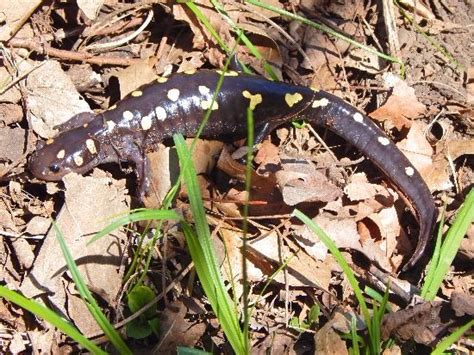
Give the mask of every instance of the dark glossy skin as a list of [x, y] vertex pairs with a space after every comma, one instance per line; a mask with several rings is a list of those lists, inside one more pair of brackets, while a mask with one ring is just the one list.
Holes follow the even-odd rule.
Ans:
[[[162, 78], [135, 91], [107, 111], [97, 116], [87, 113], [75, 116], [61, 127], [61, 133], [34, 153], [30, 160], [30, 169], [37, 178], [53, 181], [59, 180], [69, 172], [84, 173], [101, 163], [117, 161], [131, 161], [135, 164], [140, 186], [140, 198], [148, 188], [148, 164], [144, 153], [155, 148], [157, 144], [175, 133], [194, 136], [210, 104], [221, 73], [214, 71], [201, 71], [193, 74], [177, 74], [167, 78]], [[264, 78], [230, 71], [226, 73], [208, 122], [201, 136], [212, 138], [227, 136], [236, 138], [245, 136], [247, 107], [253, 108], [256, 134], [255, 141], [259, 142], [272, 130], [283, 123], [302, 117], [312, 124], [327, 127], [353, 145], [374, 162], [393, 182], [410, 202], [420, 224], [420, 232], [417, 247], [404, 269], [412, 267], [423, 253], [433, 230], [437, 213], [432, 196], [422, 178], [410, 162], [374, 123], [366, 116], [344, 101], [328, 93], [286, 83], [269, 81]]]

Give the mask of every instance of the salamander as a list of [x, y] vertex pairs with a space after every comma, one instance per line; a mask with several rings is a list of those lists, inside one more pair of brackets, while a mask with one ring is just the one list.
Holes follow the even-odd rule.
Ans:
[[[399, 189], [411, 204], [420, 226], [419, 236], [416, 249], [403, 269], [411, 268], [421, 257], [431, 236], [437, 216], [437, 212], [431, 193], [417, 170], [389, 139], [382, 130], [365, 115], [341, 99], [326, 92], [282, 82], [270, 81], [262, 77], [234, 71], [225, 72], [206, 70], [176, 74], [167, 77], [158, 77], [155, 81], [136, 90], [101, 114], [82, 113], [73, 117], [60, 127], [60, 133], [55, 139], [50, 139], [30, 157], [29, 168], [36, 177], [50, 181], [57, 181], [70, 172], [82, 174], [102, 163], [128, 161], [135, 165], [139, 186], [139, 195], [143, 198], [149, 184], [148, 173], [149, 167], [145, 152], [155, 149], [157, 144], [177, 133], [187, 136], [194, 136], [206, 112], [211, 109], [211, 115], [202, 133], [202, 137], [213, 138], [228, 136], [236, 138], [244, 137], [247, 131], [247, 107], [253, 111], [256, 136], [255, 143], [259, 142], [271, 131], [283, 123], [300, 118], [304, 119], [313, 125], [326, 127], [350, 143], [377, 165]], [[214, 102], [213, 95], [222, 74], [224, 79]]]

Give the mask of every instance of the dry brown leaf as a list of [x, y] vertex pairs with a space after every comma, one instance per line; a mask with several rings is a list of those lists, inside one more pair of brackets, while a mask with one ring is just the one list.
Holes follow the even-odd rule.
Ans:
[[461, 156], [466, 155], [474, 155], [474, 139], [467, 139], [465, 140], [449, 140], [446, 145], [446, 150], [445, 155], [450, 159], [454, 161]]
[[261, 145], [258, 151], [255, 156], [254, 161], [261, 166], [259, 169], [268, 165], [280, 165], [280, 154], [279, 148], [272, 143], [268, 140], [265, 140]]
[[285, 241], [285, 244], [278, 243], [277, 233], [273, 232], [264, 237], [248, 243], [249, 256], [249, 260], [257, 266], [265, 274], [269, 276], [273, 274], [281, 264], [289, 260], [287, 267], [287, 278], [283, 272], [274, 275], [274, 281], [284, 284], [288, 283], [291, 286], [299, 287], [304, 286], [317, 287], [326, 290], [328, 290], [333, 268], [322, 262], [318, 261], [307, 254], [308, 250], [302, 249], [300, 245], [295, 244], [289, 239]]
[[73, 290], [70, 290], [71, 292], [67, 296], [67, 313], [70, 318], [74, 323], [74, 324], [85, 336], [90, 336], [101, 333], [101, 329], [91, 314], [87, 306], [83, 300], [79, 295], [71, 293], [77, 291]]
[[369, 183], [365, 174], [366, 173], [356, 173], [351, 176], [349, 184], [345, 185], [344, 192], [351, 201], [359, 201], [372, 198], [379, 194], [386, 195], [386, 189], [379, 185]]
[[449, 319], [441, 317], [440, 313], [443, 305], [442, 302], [432, 301], [434, 302], [427, 302], [415, 305], [413, 308], [400, 310], [386, 315], [383, 318], [381, 329], [382, 339], [386, 340], [390, 337], [395, 336], [401, 340], [413, 340], [419, 343], [427, 345], [432, 345], [444, 332], [449, 324]]
[[425, 105], [419, 102], [415, 94], [415, 90], [409, 86], [406, 82], [394, 75], [387, 75], [385, 78], [387, 85], [393, 87], [392, 93], [389, 97], [385, 104], [380, 107], [376, 110], [369, 114], [370, 117], [381, 122], [388, 121], [390, 122], [392, 126], [399, 130], [403, 129], [405, 127], [410, 127], [413, 119], [424, 113], [426, 109]]
[[89, 106], [85, 100], [79, 95], [68, 75], [62, 69], [58, 61], [49, 60], [43, 65], [28, 75], [27, 87], [29, 93], [26, 99], [28, 109], [27, 113], [34, 131], [43, 138], [48, 138], [53, 137], [56, 133], [52, 128], [57, 125], [63, 123], [76, 114], [83, 112], [91, 111]]
[[204, 58], [203, 53], [202, 51], [194, 51], [192, 52], [188, 52], [184, 54], [181, 58], [182, 60], [177, 70], [178, 73], [188, 71], [190, 71], [201, 68], [202, 66], [205, 62]]
[[289, 354], [293, 355], [297, 354], [294, 348], [296, 338], [295, 334], [288, 329], [279, 329], [275, 331], [271, 331], [270, 334], [266, 335], [264, 339], [256, 341], [254, 346], [252, 346], [251, 353], [254, 355], [277, 354]]
[[338, 332], [334, 328], [334, 323], [341, 322], [349, 323], [348, 321], [340, 312], [336, 312], [330, 320], [320, 329], [316, 333], [314, 337], [315, 341], [315, 353], [322, 354], [335, 354], [342, 355], [349, 354], [347, 348], [346, 343], [341, 337]]
[[[125, 181], [118, 182], [108, 177], [102, 172], [96, 169], [91, 177], [83, 177], [73, 173], [64, 177], [65, 191], [65, 204], [59, 213], [56, 222], [64, 237], [69, 249], [73, 256], [79, 263], [79, 269], [89, 287], [100, 294], [102, 298], [111, 302], [115, 300], [122, 284], [122, 269], [117, 270], [122, 261], [123, 249], [127, 236], [124, 232], [117, 230], [111, 235], [102, 238], [88, 246], [85, 245], [92, 235], [110, 223], [110, 219], [128, 211], [130, 198], [126, 196]], [[36, 297], [46, 293], [49, 300], [57, 309], [66, 314], [67, 294], [64, 286], [65, 280], [60, 276], [67, 270], [65, 261], [56, 238], [56, 233], [52, 228], [44, 240], [31, 272], [21, 285], [21, 292], [28, 297]]]
[[461, 156], [466, 155], [474, 155], [474, 140], [450, 140], [444, 144], [435, 157], [432, 165], [423, 169], [420, 173], [425, 177], [425, 180], [432, 191], [437, 190], [447, 190], [451, 188], [452, 184], [450, 176], [452, 172], [450, 168], [450, 161], [454, 161]]
[[283, 170], [276, 172], [276, 178], [285, 202], [288, 206], [293, 206], [299, 203], [306, 202], [325, 202], [334, 201], [342, 195], [342, 191], [335, 185], [323, 174], [318, 171], [313, 164], [305, 161], [295, 161], [282, 164]]
[[[217, 163], [217, 167], [228, 175], [237, 179], [240, 181], [245, 181], [247, 167], [231, 157], [236, 155], [235, 153], [231, 156], [227, 148], [225, 146], [222, 150]], [[276, 186], [275, 176], [272, 174], [268, 174], [264, 176], [257, 174], [255, 171], [251, 170], [251, 181], [253, 189], [252, 196], [252, 200], [257, 200], [266, 195], [270, 195]], [[265, 201], [269, 202], [274, 199], [265, 199]]]
[[148, 193], [144, 199], [144, 205], [149, 208], [159, 208], [175, 180], [179, 173], [179, 166], [177, 163], [176, 159], [170, 159], [171, 152], [174, 152], [170, 147], [159, 146], [154, 152], [149, 152], [146, 156], [149, 161], [151, 174], [149, 175], [150, 181], [150, 187]]
[[[350, 48], [350, 44], [342, 40], [331, 40], [326, 34], [315, 28], [311, 27], [305, 30], [305, 34], [303, 46], [307, 56], [301, 64], [302, 68], [313, 70], [319, 75], [319, 70], [325, 66], [331, 68], [339, 64], [341, 60], [339, 54], [344, 55], [346, 51]], [[351, 35], [355, 34], [356, 26], [351, 22], [346, 22], [340, 26], [340, 30]]]
[[[369, 260], [373, 260], [380, 266], [386, 270], [391, 270], [390, 264], [385, 253], [378, 244], [371, 238], [362, 241], [358, 232], [356, 223], [353, 218], [342, 218], [320, 214], [312, 220], [331, 238], [338, 248], [343, 248], [355, 250], [365, 255]], [[328, 252], [327, 249], [317, 236], [305, 226], [301, 226], [295, 230], [296, 237], [300, 243], [304, 244], [307, 253], [320, 260], [324, 260]]]
[[202, 322], [195, 322], [189, 318], [189, 310], [181, 300], [178, 300], [168, 306], [164, 311], [160, 313], [160, 321], [161, 337], [158, 348], [154, 349], [156, 353], [160, 353], [164, 354], [169, 353], [174, 353], [179, 345], [194, 348], [206, 329], [206, 324]]
[[464, 255], [467, 260], [473, 260], [474, 258], [474, 225], [472, 224], [471, 224], [467, 231], [466, 236], [462, 241], [461, 245], [459, 249], [459, 254]]
[[130, 93], [139, 87], [152, 81], [156, 77], [156, 73], [154, 72], [153, 67], [149, 60], [144, 60], [139, 63], [132, 65], [113, 74], [118, 79], [120, 87], [120, 94], [121, 100]]
[[466, 293], [458, 291], [454, 291], [451, 296], [451, 306], [457, 317], [461, 317], [466, 315], [474, 317], [474, 297]]
[[[173, 6], [173, 14], [176, 20], [180, 20], [186, 22], [190, 27], [194, 35], [193, 40], [193, 49], [203, 49], [208, 47], [209, 43], [215, 43], [214, 37], [210, 35], [206, 29], [199, 23], [194, 15], [185, 4], [178, 4]], [[210, 23], [219, 36], [229, 47], [233, 47], [235, 41], [230, 32], [230, 26], [216, 10], [212, 7], [208, 1], [199, 0], [194, 2], [194, 3]]]
[[[399, 248], [399, 237], [401, 230], [398, 214], [395, 207], [393, 205], [392, 207], [383, 209], [379, 212], [371, 215], [366, 218], [370, 219], [378, 228], [378, 235], [380, 235], [382, 239], [378, 246], [391, 261], [391, 265], [395, 265], [395, 270], [400, 266], [403, 259], [403, 255], [400, 255], [394, 258], [392, 257]], [[366, 239], [362, 239], [362, 244], [364, 245]], [[375, 239], [372, 235], [372, 241]]]
[[432, 163], [433, 150], [425, 136], [424, 131], [425, 124], [415, 121], [410, 129], [406, 138], [398, 143], [397, 142], [397, 147], [401, 150], [420, 173], [426, 182], [430, 177], [426, 172], [430, 170]]

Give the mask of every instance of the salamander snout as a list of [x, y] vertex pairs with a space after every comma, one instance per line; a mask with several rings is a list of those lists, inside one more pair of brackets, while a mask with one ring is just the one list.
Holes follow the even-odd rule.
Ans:
[[57, 181], [62, 179], [62, 177], [71, 172], [75, 172], [79, 174], [83, 174], [94, 167], [98, 164], [98, 157], [99, 145], [97, 141], [91, 138], [87, 138], [76, 142], [67, 141], [60, 136], [54, 140], [50, 139], [44, 144], [39, 144], [36, 151], [31, 156], [29, 162], [29, 169], [36, 178], [48, 181]]

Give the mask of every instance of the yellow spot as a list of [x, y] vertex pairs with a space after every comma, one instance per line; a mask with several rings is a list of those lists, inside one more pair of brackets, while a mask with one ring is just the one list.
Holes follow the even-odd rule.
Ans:
[[111, 132], [113, 131], [116, 125], [115, 122], [114, 122], [110, 120], [109, 120], [106, 122], [108, 131]]
[[355, 114], [354, 112], [353, 119], [357, 122], [363, 122], [363, 117], [361, 113], [357, 112]]
[[135, 90], [137, 91], [133, 91], [131, 94], [131, 96], [135, 97], [139, 97], [143, 95], [143, 92], [139, 90]]
[[242, 93], [242, 95], [246, 98], [250, 100], [249, 106], [250, 110], [252, 110], [253, 111], [257, 105], [261, 103], [263, 99], [261, 94], [251, 94], [249, 91], [245, 90]]
[[291, 107], [303, 99], [303, 97], [300, 93], [296, 93], [292, 94], [287, 93], [285, 96], [285, 100], [288, 106]]
[[74, 162], [77, 166], [82, 166], [84, 161], [83, 162], [83, 158], [79, 155], [75, 155], [73, 158]]
[[323, 98], [319, 100], [314, 100], [312, 104], [312, 108], [323, 107], [327, 106], [329, 104], [329, 100], [327, 98]]
[[205, 95], [209, 94], [210, 90], [209, 88], [203, 85], [200, 85], [198, 88], [198, 89], [200, 93], [200, 94]]
[[97, 154], [97, 149], [94, 140], [89, 138], [89, 139], [86, 140], [86, 146], [89, 152], [94, 155]]
[[390, 144], [390, 142], [388, 138], [384, 137], [378, 137], [378, 142], [382, 145], [386, 146]]
[[212, 106], [211, 110], [216, 110], [218, 109], [218, 105], [217, 101], [214, 101], [213, 103], [211, 99], [209, 100], [202, 100], [201, 102], [201, 106], [203, 110], [206, 110], [210, 108], [211, 106], [211, 101], [212, 102]]
[[219, 75], [230, 76], [237, 76], [239, 75], [238, 72], [230, 70], [231, 71], [224, 72], [221, 70], [216, 70], [216, 71]]
[[48, 145], [52, 144], [53, 142], [54, 144], [54, 139], [51, 138], [47, 140], [46, 143]]
[[117, 107], [117, 105], [115, 104], [111, 106], [110, 106], [108, 110], [110, 111], [116, 109]]
[[184, 71], [185, 74], [190, 75], [194, 74], [196, 73], [196, 69], [192, 69]]
[[87, 128], [89, 124], [88, 123], [84, 123], [83, 126], [85, 128]]
[[124, 119], [128, 121], [133, 119], [134, 117], [134, 116], [132, 112], [127, 110], [128, 111], [124, 111], [123, 114], [122, 113]]
[[168, 78], [159, 76], [156, 80], [157, 80], [158, 83], [166, 83], [168, 80]]
[[176, 102], [179, 98], [180, 93], [179, 89], [175, 89], [170, 89], [167, 94], [167, 96], [171, 101]]
[[167, 116], [167, 112], [166, 111], [163, 107], [159, 106], [155, 108], [155, 113], [157, 117], [158, 120], [163, 121], [165, 120]]
[[151, 128], [152, 124], [152, 120], [150, 115], [146, 115], [148, 116], [144, 116], [141, 121], [141, 126], [143, 130], [149, 130]]
[[415, 171], [414, 170], [412, 167], [407, 167], [406, 166], [405, 171], [408, 176], [413, 176]]
[[57, 153], [57, 158], [59, 159], [63, 159], [65, 156], [65, 150], [63, 149], [61, 150]]
[[319, 92], [320, 90], [318, 88], [311, 86], [310, 89], [314, 92]]

